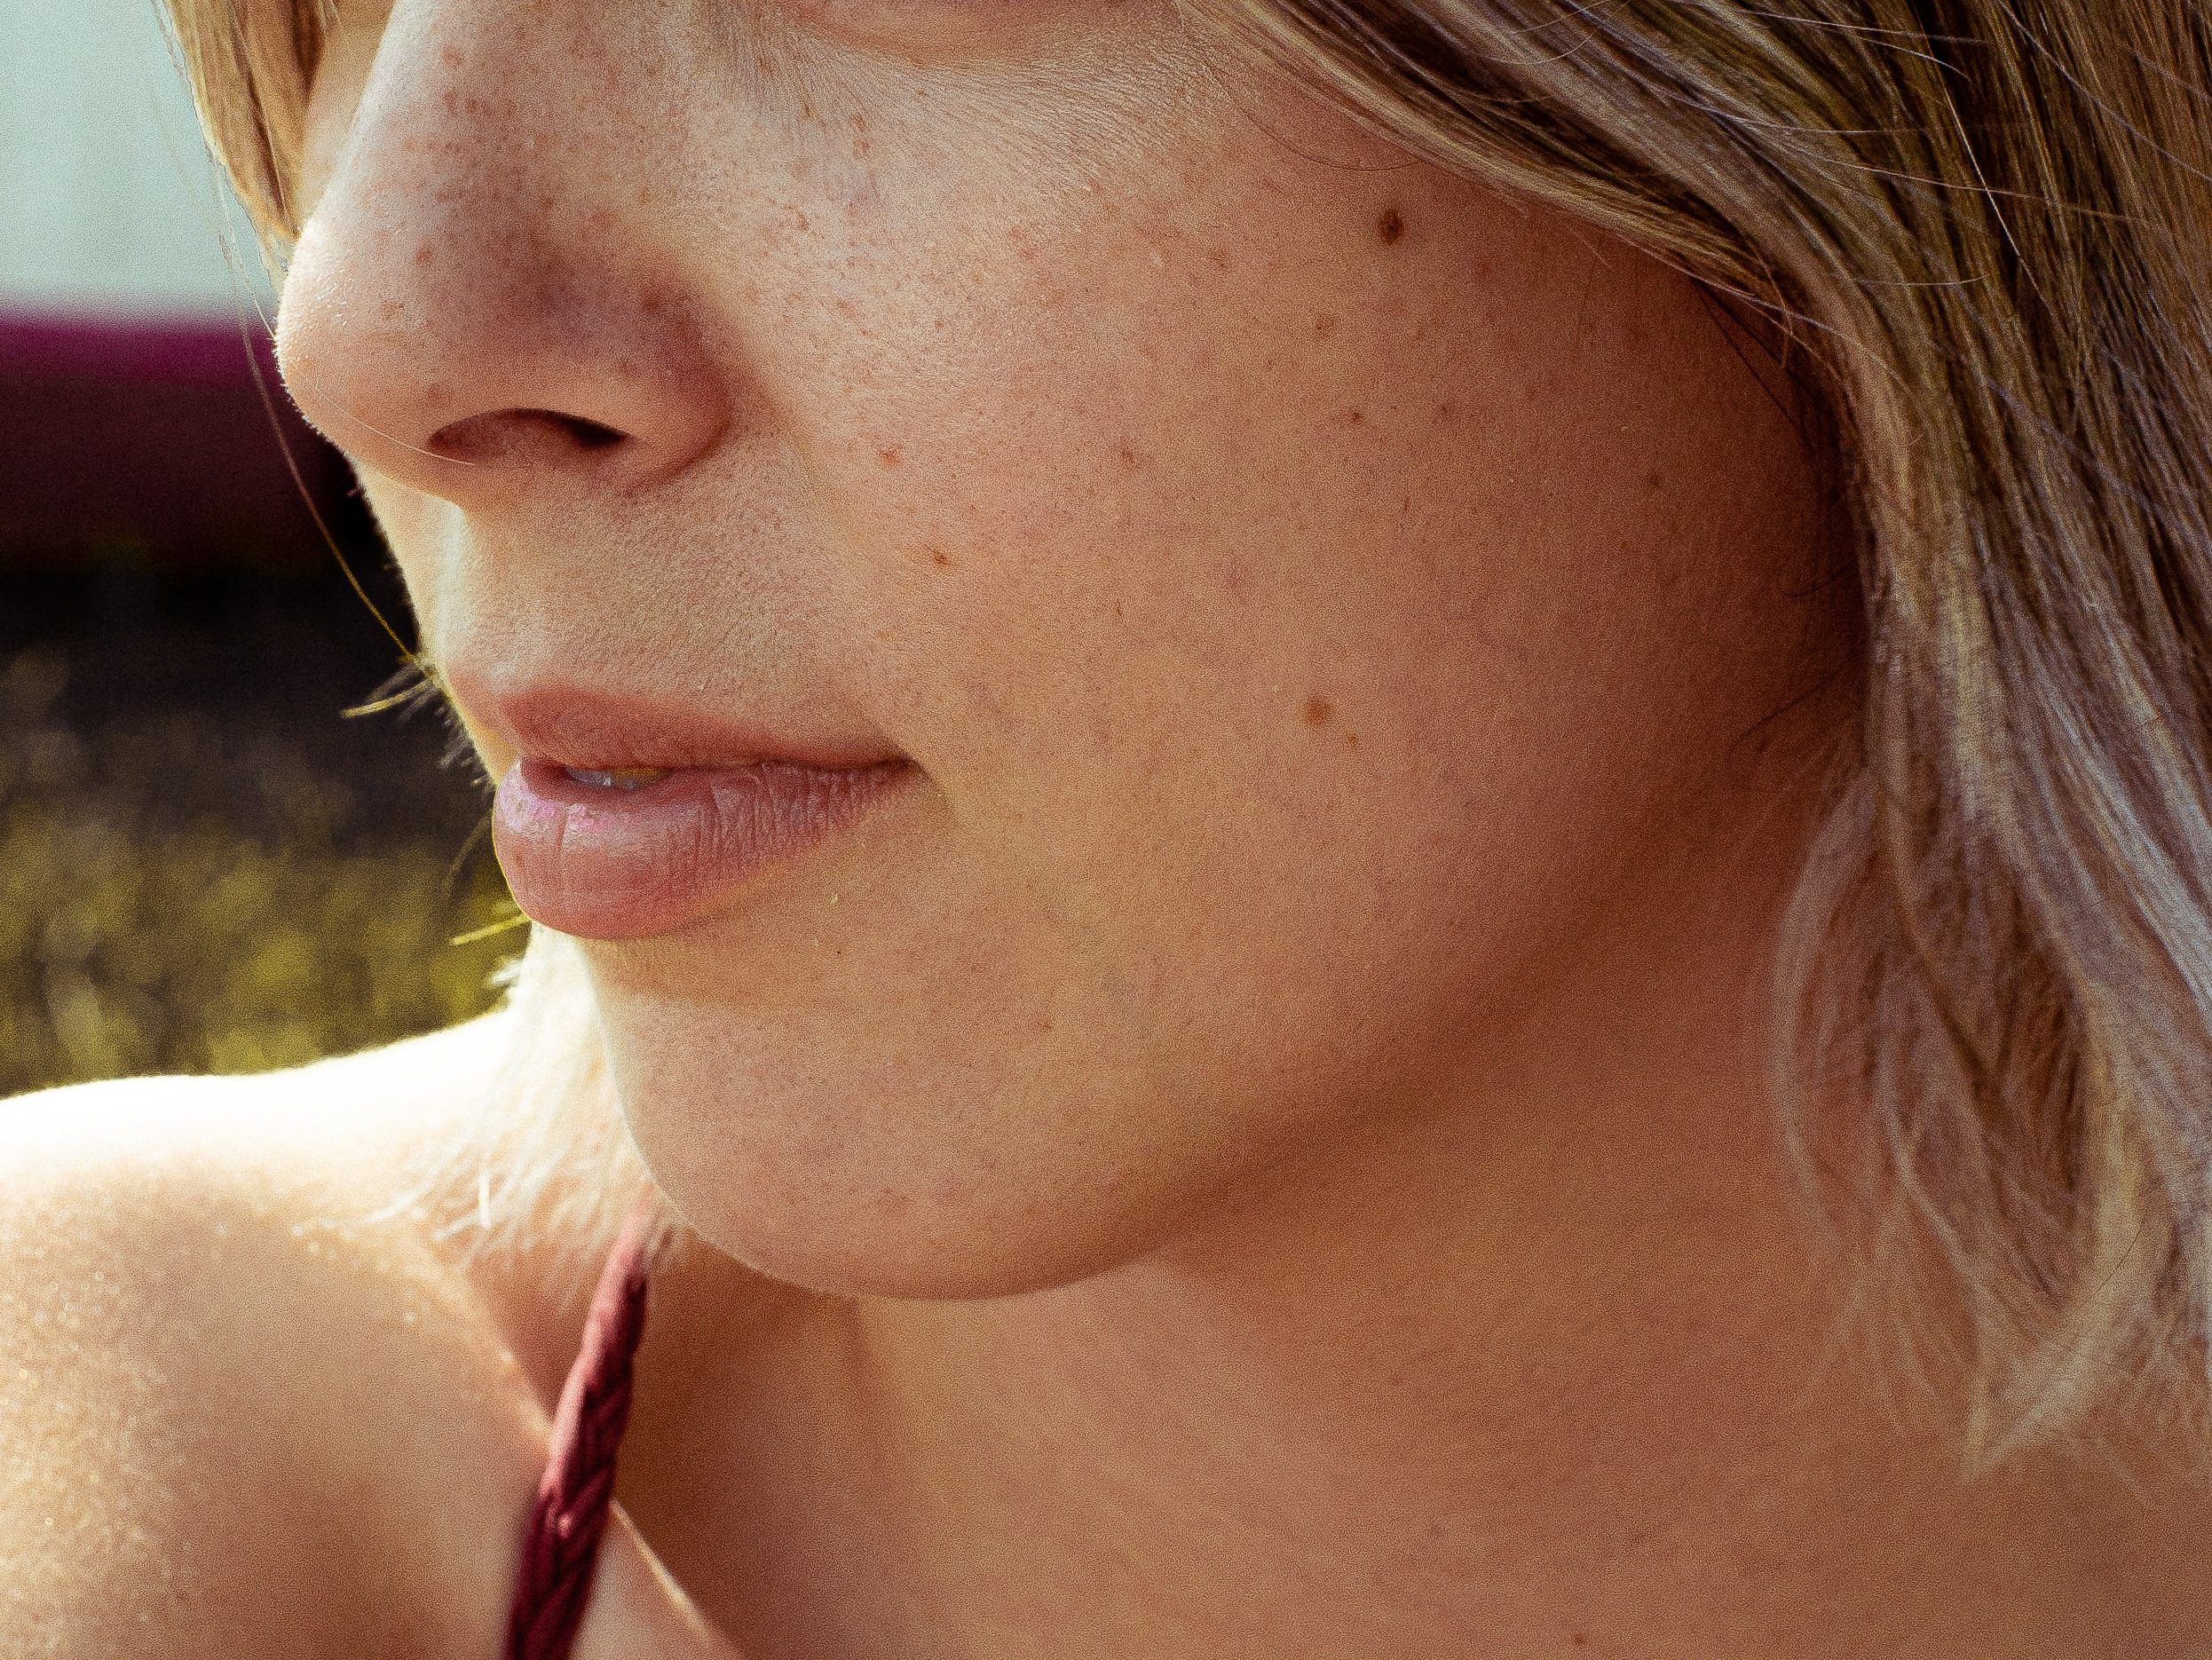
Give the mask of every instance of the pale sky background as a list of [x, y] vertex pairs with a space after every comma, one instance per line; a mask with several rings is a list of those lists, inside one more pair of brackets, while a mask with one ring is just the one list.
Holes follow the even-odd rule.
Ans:
[[205, 150], [155, 0], [0, 0], [0, 316], [66, 316], [154, 321], [231, 319], [241, 303], [270, 305], [269, 292], [249, 229]]

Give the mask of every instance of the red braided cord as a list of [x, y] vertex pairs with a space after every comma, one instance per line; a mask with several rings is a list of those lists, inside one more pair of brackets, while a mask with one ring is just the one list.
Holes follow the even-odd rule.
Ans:
[[507, 1660], [567, 1660], [591, 1590], [593, 1569], [613, 1491], [616, 1457], [629, 1411], [633, 1357], [644, 1326], [648, 1272], [645, 1247], [652, 1215], [651, 1205], [642, 1203], [627, 1221], [602, 1270], [578, 1353], [565, 1380], [554, 1419], [549, 1456], [525, 1530], [504, 1653]]

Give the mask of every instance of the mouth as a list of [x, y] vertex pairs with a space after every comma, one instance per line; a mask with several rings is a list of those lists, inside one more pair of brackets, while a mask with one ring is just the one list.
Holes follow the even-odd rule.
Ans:
[[452, 674], [456, 700], [517, 755], [497, 782], [491, 817], [494, 848], [517, 904], [535, 921], [563, 933], [600, 940], [637, 939], [671, 931], [724, 906], [771, 870], [789, 868], [922, 776], [911, 759], [863, 745], [795, 738], [762, 724], [729, 720], [676, 702], [543, 684], [494, 689]]
[[828, 770], [778, 759], [731, 766], [668, 769], [570, 767], [525, 756], [513, 763], [499, 781], [493, 808], [493, 841], [516, 902], [534, 920], [567, 935], [602, 940], [636, 939], [671, 931], [734, 901], [739, 890], [773, 868], [787, 868], [919, 778], [919, 770], [904, 759]]
[[600, 770], [572, 767], [561, 769], [570, 779], [581, 784], [596, 787], [633, 790], [648, 787], [670, 775], [671, 769], [657, 768], [617, 768]]

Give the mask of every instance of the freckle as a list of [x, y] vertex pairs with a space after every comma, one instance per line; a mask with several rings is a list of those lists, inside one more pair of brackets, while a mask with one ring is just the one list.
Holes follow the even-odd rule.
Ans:
[[794, 214], [796, 230], [803, 233], [810, 228], [810, 221], [803, 210], [794, 209]]
[[1356, 749], [1358, 741], [1356, 733], [1347, 730], [1343, 734], [1345, 743], [1348, 748]]
[[1209, 249], [1207, 256], [1210, 263], [1218, 269], [1228, 269], [1230, 263], [1229, 252], [1225, 247], [1217, 246]]
[[1333, 715], [1333, 707], [1330, 700], [1317, 693], [1307, 695], [1303, 708], [1303, 716], [1307, 724], [1317, 727], [1326, 724]]
[[450, 115], [457, 112], [460, 94], [454, 90], [448, 87], [442, 95], [441, 103], [446, 111]]
[[940, 549], [932, 548], [930, 551], [934, 564], [941, 567], [950, 567], [951, 562], [948, 556]]
[[1452, 400], [1445, 399], [1438, 405], [1437, 414], [1440, 420], [1450, 420], [1455, 417], [1458, 412], [1456, 404]]
[[482, 112], [483, 106], [478, 99], [471, 97], [463, 101], [463, 112], [473, 116]]
[[851, 154], [857, 158], [864, 158], [869, 154], [871, 150], [871, 141], [864, 136], [854, 138]]
[[1399, 209], [1394, 206], [1385, 209], [1377, 223], [1377, 233], [1379, 241], [1386, 245], [1394, 244], [1402, 237], [1405, 228], [1404, 220]]
[[864, 112], [855, 112], [852, 117], [852, 123], [856, 131], [862, 132], [866, 131], [866, 119]]
[[1224, 587], [1231, 596], [1240, 597], [1244, 594], [1246, 579], [1244, 571], [1239, 564], [1233, 561], [1224, 568], [1223, 578]]
[[1316, 338], [1327, 338], [1333, 335], [1339, 327], [1340, 320], [1336, 313], [1316, 313], [1314, 320], [1313, 328]]
[[879, 445], [875, 452], [885, 465], [897, 465], [902, 458], [902, 449], [898, 444]]
[[1642, 481], [1647, 490], [1655, 493], [1661, 492], [1664, 486], [1664, 479], [1663, 471], [1655, 468], [1647, 471]]
[[400, 302], [394, 300], [387, 300], [380, 306], [380, 316], [384, 320], [388, 320], [399, 316], [403, 308]]
[[1123, 466], [1133, 470], [1140, 464], [1140, 459], [1134, 449], [1126, 444], [1118, 448], [1118, 459]]
[[465, 66], [465, 56], [457, 49], [449, 45], [441, 50], [441, 60], [448, 68], [460, 69]]
[[1349, 425], [1363, 424], [1364, 415], [1363, 411], [1355, 408], [1346, 411], [1341, 418], [1344, 423]]
[[431, 243], [425, 242], [419, 246], [413, 257], [413, 264], [418, 267], [426, 266], [431, 264], [434, 257], [433, 247]]
[[[802, 119], [812, 120], [816, 118], [816, 110], [810, 100], [802, 99], [800, 112]], [[765, 73], [767, 67], [763, 60], [762, 67]]]

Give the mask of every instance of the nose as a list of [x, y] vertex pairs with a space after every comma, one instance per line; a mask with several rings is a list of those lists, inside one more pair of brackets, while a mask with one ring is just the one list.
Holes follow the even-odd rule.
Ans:
[[[399, 483], [478, 511], [565, 489], [631, 493], [677, 474], [712, 449], [729, 423], [729, 403], [655, 215], [648, 125], [619, 118], [622, 90], [603, 73], [581, 76], [556, 8], [425, 3], [401, 12], [380, 44], [328, 178], [301, 232], [282, 288], [276, 333], [280, 371], [305, 416], [359, 463]], [[345, 115], [311, 107], [310, 122]]]

